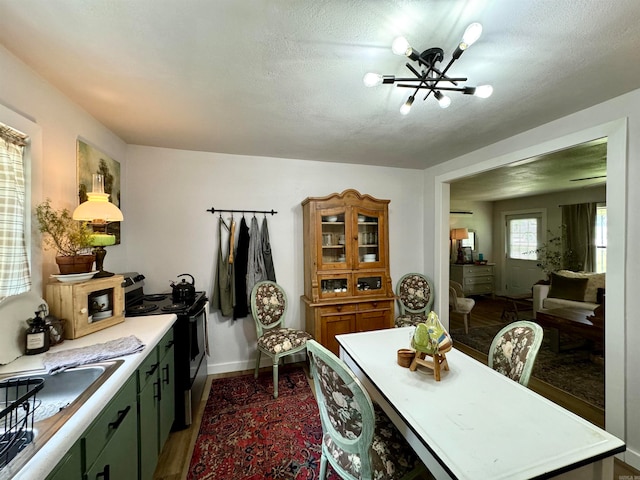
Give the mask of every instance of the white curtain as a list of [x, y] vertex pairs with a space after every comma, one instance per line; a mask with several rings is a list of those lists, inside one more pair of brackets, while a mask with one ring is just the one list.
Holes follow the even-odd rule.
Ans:
[[31, 281], [25, 236], [25, 183], [23, 163], [23, 156], [26, 137], [0, 123], [0, 299], [29, 291], [31, 287]]

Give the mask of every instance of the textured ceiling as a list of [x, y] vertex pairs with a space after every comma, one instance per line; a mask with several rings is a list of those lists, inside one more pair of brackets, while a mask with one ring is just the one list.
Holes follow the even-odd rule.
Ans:
[[[423, 0], [408, 1], [192, 0], [1, 0], [0, 5], [0, 43], [128, 143], [202, 151], [415, 168], [428, 167], [639, 87], [640, 0]], [[369, 71], [406, 77], [405, 59], [390, 53], [392, 38], [403, 34], [418, 51], [435, 46], [443, 48], [447, 62], [467, 25], [475, 20], [484, 24], [483, 36], [456, 62], [448, 74], [468, 77], [470, 85], [491, 83], [495, 94], [487, 100], [453, 93], [451, 108], [442, 111], [431, 97], [424, 103], [419, 96], [409, 116], [398, 114], [408, 92], [390, 85], [365, 89], [361, 77]]]

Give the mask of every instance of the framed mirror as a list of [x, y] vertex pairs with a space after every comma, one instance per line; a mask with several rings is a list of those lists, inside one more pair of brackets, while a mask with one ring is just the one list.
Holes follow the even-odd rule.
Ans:
[[470, 247], [472, 251], [476, 251], [477, 249], [477, 236], [475, 231], [473, 230], [468, 230], [468, 238], [466, 239], [461, 240], [462, 244], [461, 246], [464, 248], [466, 247]]

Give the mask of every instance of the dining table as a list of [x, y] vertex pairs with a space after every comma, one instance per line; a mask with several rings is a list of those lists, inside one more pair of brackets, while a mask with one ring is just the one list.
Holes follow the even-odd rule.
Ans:
[[441, 372], [441, 380], [436, 382], [432, 370], [421, 366], [414, 372], [398, 363], [398, 350], [409, 348], [415, 327], [404, 327], [337, 335], [341, 358], [361, 382], [374, 402], [381, 407], [436, 479], [483, 480], [555, 479], [582, 480], [612, 480], [614, 456], [625, 451], [625, 443], [613, 435], [455, 348], [446, 353], [448, 369]]

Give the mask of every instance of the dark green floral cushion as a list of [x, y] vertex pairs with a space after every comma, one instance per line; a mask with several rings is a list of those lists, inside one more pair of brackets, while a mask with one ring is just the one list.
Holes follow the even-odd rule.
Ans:
[[428, 283], [425, 278], [419, 275], [409, 275], [401, 282], [398, 293], [402, 304], [408, 309], [416, 311], [425, 308], [428, 304], [432, 294]]
[[273, 330], [267, 331], [258, 339], [258, 347], [273, 354], [279, 354], [288, 351], [297, 349], [306, 345], [307, 340], [311, 339], [313, 337], [304, 331], [288, 328], [278, 328]]
[[524, 371], [525, 363], [535, 337], [535, 333], [532, 328], [521, 326], [505, 332], [496, 344], [493, 353], [493, 369], [506, 376], [518, 382]]
[[419, 323], [423, 323], [427, 320], [427, 316], [422, 314], [407, 314], [398, 316], [395, 320], [395, 327], [415, 326], [419, 324]]
[[[373, 478], [377, 480], [396, 479], [400, 478], [413, 469], [419, 464], [419, 460], [395, 426], [378, 406], [374, 404], [375, 426], [370, 452]], [[319, 385], [321, 389], [331, 424], [344, 438], [355, 439], [362, 433], [362, 417], [359, 405], [355, 401], [351, 389], [347, 386], [333, 369], [316, 356], [314, 360], [317, 366]], [[334, 443], [329, 434], [325, 433], [323, 437], [323, 442], [332, 458], [336, 460], [343, 469], [347, 471], [356, 478], [360, 478], [361, 460], [357, 454], [347, 452], [341, 449]]]
[[265, 325], [276, 323], [282, 318], [285, 310], [285, 296], [282, 290], [271, 284], [268, 283], [258, 286], [255, 297], [256, 307], [256, 314], [260, 322]]

